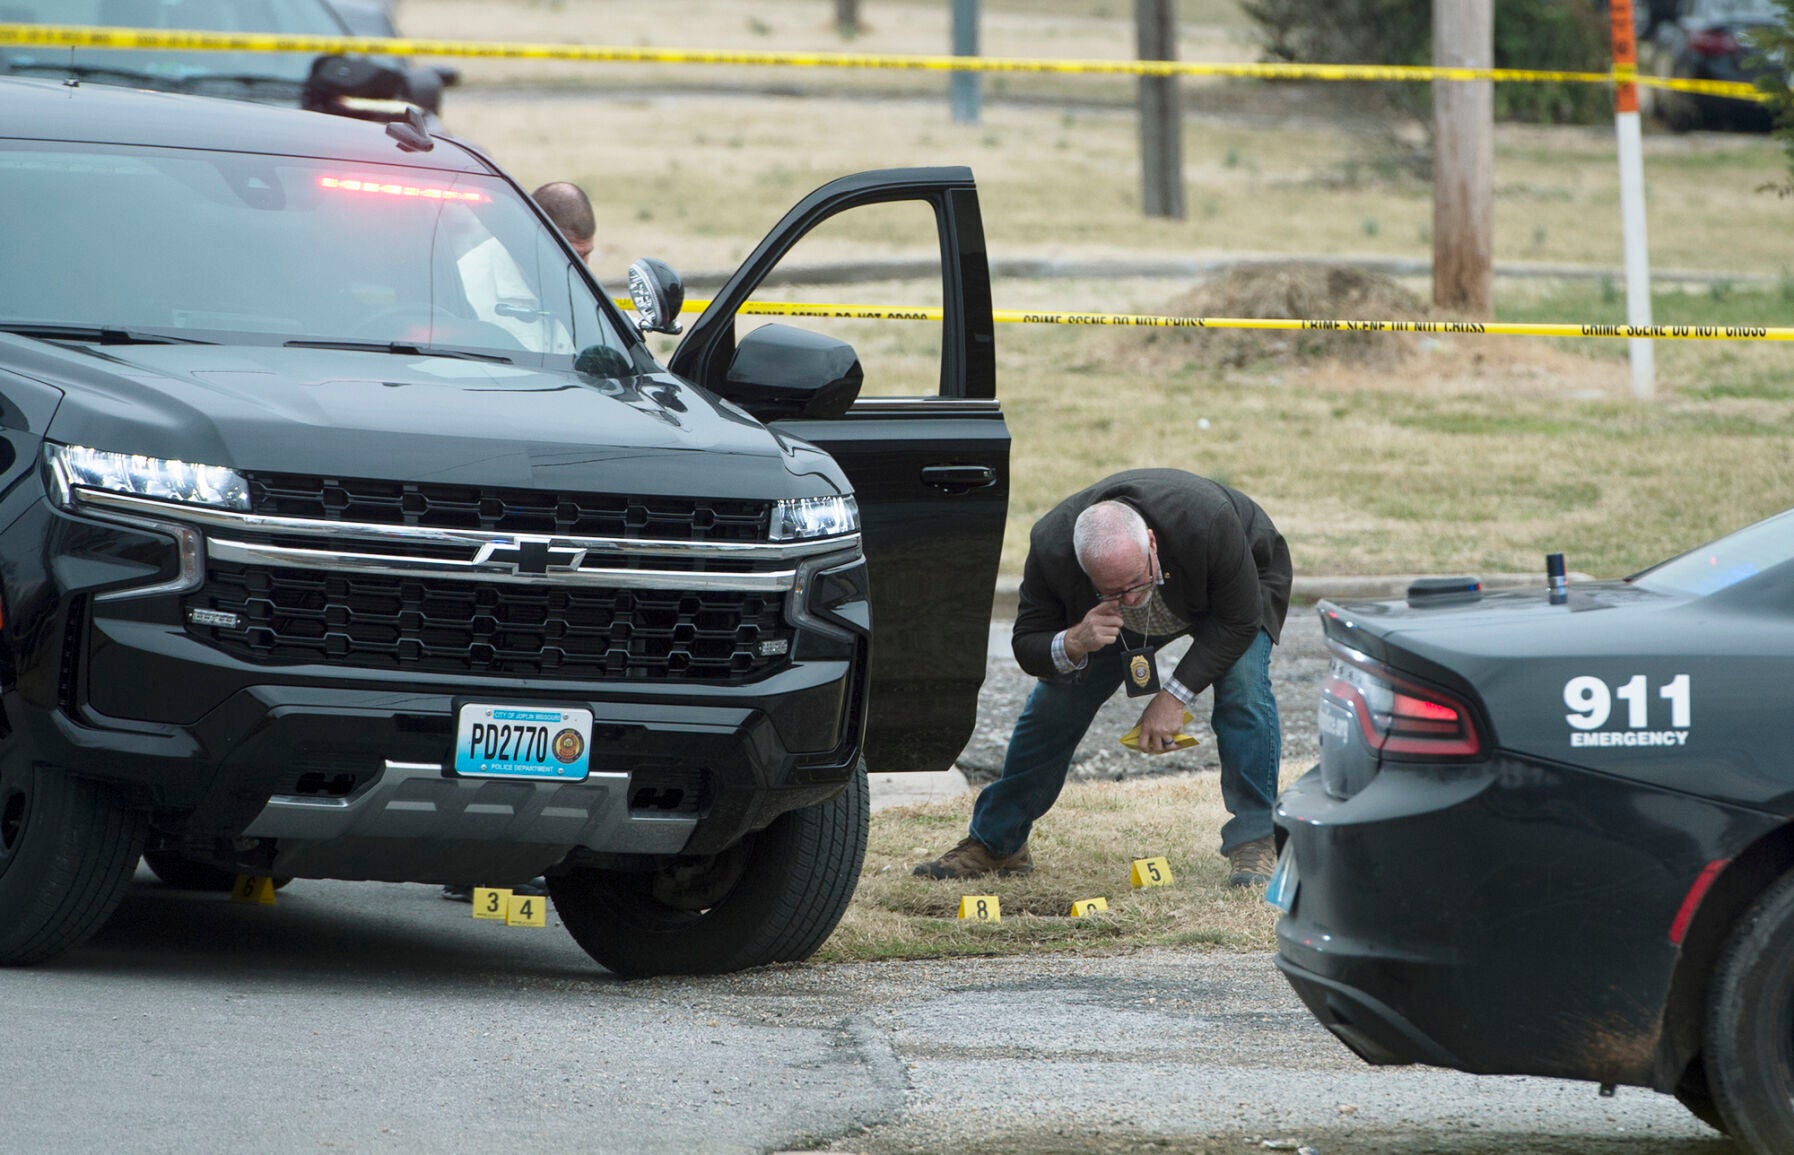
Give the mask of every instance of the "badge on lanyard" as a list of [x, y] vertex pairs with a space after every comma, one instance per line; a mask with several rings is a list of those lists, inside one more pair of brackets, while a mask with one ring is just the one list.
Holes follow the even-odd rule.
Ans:
[[1156, 695], [1161, 689], [1156, 663], [1155, 649], [1143, 639], [1139, 648], [1123, 650], [1126, 694], [1131, 697]]

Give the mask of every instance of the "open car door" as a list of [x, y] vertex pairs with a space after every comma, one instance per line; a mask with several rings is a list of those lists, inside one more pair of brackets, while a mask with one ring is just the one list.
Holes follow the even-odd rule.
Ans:
[[[873, 617], [870, 705], [865, 747], [868, 768], [875, 772], [946, 769], [970, 740], [986, 663], [989, 621], [1007, 511], [1010, 436], [994, 390], [994, 341], [988, 263], [974, 180], [966, 167], [878, 170], [837, 179], [809, 194], [786, 215], [717, 294], [670, 359], [669, 369], [741, 405], [780, 431], [816, 444], [834, 457], [855, 485], [871, 586]], [[752, 390], [731, 389], [730, 372], [738, 351], [737, 312], [796, 243], [824, 221], [855, 208], [918, 201], [932, 211], [939, 246], [942, 312], [938, 384], [919, 395], [877, 396], [874, 364], [858, 399], [838, 417], [782, 417]], [[739, 320], [751, 330], [762, 318], [744, 315]], [[913, 326], [928, 323], [901, 319], [884, 324]]]

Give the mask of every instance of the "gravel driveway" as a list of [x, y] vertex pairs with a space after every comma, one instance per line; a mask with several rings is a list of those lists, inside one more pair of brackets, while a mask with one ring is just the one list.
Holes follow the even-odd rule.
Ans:
[[[1327, 662], [1318, 616], [1313, 606], [1292, 606], [1280, 643], [1273, 651], [1271, 674], [1282, 723], [1285, 778], [1291, 769], [1304, 770], [1318, 759], [1317, 690]], [[1218, 754], [1208, 720], [1213, 695], [1204, 691], [1188, 730], [1201, 738], [1200, 746], [1150, 758], [1129, 753], [1118, 746], [1118, 738], [1136, 723], [1145, 703], [1118, 692], [1104, 707], [1074, 757], [1071, 777], [1075, 780], [1110, 779], [1219, 769]], [[1000, 774], [1011, 728], [1036, 680], [1019, 670], [1010, 651], [1011, 621], [997, 621], [992, 624], [986, 679], [980, 697], [976, 732], [957, 764], [972, 784], [992, 782]], [[1161, 676], [1169, 674], [1188, 647], [1188, 640], [1180, 640], [1159, 653]]]

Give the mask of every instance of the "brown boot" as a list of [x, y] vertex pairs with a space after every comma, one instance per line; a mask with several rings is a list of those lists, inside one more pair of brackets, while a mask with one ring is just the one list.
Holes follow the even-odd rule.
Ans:
[[964, 878], [987, 874], [1014, 875], [1030, 873], [1034, 868], [1026, 845], [1011, 855], [999, 857], [993, 854], [976, 838], [968, 837], [937, 859], [917, 865], [912, 874], [935, 879]]
[[1275, 867], [1276, 857], [1273, 838], [1266, 837], [1261, 839], [1239, 845], [1227, 852], [1231, 870], [1227, 885], [1235, 887], [1260, 886], [1268, 884]]

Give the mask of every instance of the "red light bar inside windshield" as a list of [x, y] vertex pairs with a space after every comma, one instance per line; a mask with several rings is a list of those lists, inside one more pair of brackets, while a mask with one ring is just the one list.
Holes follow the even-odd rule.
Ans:
[[341, 178], [325, 176], [318, 179], [321, 188], [347, 192], [417, 198], [439, 201], [486, 203], [492, 199], [483, 192], [401, 184], [361, 178]]

